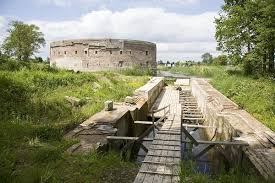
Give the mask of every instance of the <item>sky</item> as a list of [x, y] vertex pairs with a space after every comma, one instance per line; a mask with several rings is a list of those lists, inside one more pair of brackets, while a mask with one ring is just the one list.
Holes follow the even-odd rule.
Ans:
[[153, 42], [157, 44], [157, 59], [165, 61], [194, 60], [200, 60], [203, 53], [208, 52], [215, 56], [219, 54], [216, 50], [217, 44], [215, 40], [215, 26], [214, 21], [218, 14], [223, 3], [223, 0], [0, 0], [0, 45], [7, 35], [6, 31], [10, 20], [19, 20], [29, 24], [34, 24], [40, 27], [40, 31], [43, 32], [47, 45], [41, 49], [37, 55], [45, 58], [49, 56], [49, 43], [53, 41], [64, 39], [93, 38], [110, 38], [129, 39], [149, 41]]

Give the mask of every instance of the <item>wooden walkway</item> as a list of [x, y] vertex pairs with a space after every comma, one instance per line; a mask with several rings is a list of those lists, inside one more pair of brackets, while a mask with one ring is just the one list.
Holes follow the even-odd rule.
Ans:
[[[179, 92], [175, 90], [171, 89], [166, 89], [164, 92], [164, 96], [160, 96], [167, 102], [173, 102], [174, 104], [170, 103], [172, 108], [171, 112], [161, 128], [157, 133], [142, 164], [138, 174], [134, 182], [137, 183], [151, 183], [155, 182], [164, 183], [172, 183], [179, 182], [179, 178], [181, 155], [181, 105], [179, 104]], [[158, 105], [157, 109], [169, 104], [162, 101]], [[176, 100], [178, 103], [175, 103]]]
[[[177, 109], [180, 104], [179, 101], [179, 91], [172, 88], [167, 87], [165, 88], [164, 88], [156, 100], [153, 106], [152, 105], [151, 111], [154, 110], [160, 109], [170, 104], [170, 114], [175, 114], [177, 113]], [[154, 114], [154, 116], [159, 118], [160, 117], [164, 115], [165, 111], [161, 111], [159, 112]], [[180, 114], [179, 112], [178, 114]]]

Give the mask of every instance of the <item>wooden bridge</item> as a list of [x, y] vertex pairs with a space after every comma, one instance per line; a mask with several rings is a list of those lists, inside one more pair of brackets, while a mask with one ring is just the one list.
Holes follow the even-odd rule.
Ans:
[[[148, 183], [157, 182], [170, 183], [179, 182], [180, 164], [182, 157], [182, 143], [189, 143], [195, 145], [204, 144], [208, 145], [203, 150], [196, 155], [193, 156], [194, 159], [199, 157], [204, 154], [217, 145], [235, 145], [242, 146], [248, 144], [241, 142], [215, 141], [201, 141], [194, 138], [188, 130], [188, 128], [194, 131], [200, 128], [216, 128], [209, 126], [204, 126], [203, 124], [204, 118], [197, 105], [196, 99], [191, 94], [190, 90], [179, 91], [171, 87], [164, 88], [154, 104], [149, 115], [152, 119], [152, 121], [135, 121], [136, 124], [150, 125], [139, 137], [125, 137], [109, 136], [108, 139], [113, 139], [126, 140], [128, 141], [121, 151], [124, 152], [134, 143], [139, 143], [147, 154], [134, 181], [136, 183]], [[152, 141], [151, 147], [146, 147], [141, 143], [144, 141]], [[187, 82], [178, 80], [175, 84], [187, 83]], [[153, 132], [153, 138], [149, 138], [150, 132]], [[156, 122], [155, 119], [159, 119]]]
[[[170, 111], [162, 126], [159, 131], [157, 131], [156, 135], [141, 166], [140, 170], [134, 182], [136, 183], [147, 182], [145, 183], [154, 182], [179, 182], [179, 176], [181, 156], [181, 106], [179, 103], [179, 91], [168, 89], [163, 91], [164, 92], [163, 96], [162, 93], [160, 96], [162, 100], [157, 100], [156, 105], [161, 109], [163, 108], [163, 104], [170, 105]], [[161, 111], [155, 109], [155, 114], [160, 115]]]

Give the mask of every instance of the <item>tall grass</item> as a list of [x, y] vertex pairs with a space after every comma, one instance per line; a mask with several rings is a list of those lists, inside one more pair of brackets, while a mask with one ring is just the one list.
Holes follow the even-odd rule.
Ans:
[[179, 72], [184, 74], [193, 76], [211, 78], [211, 84], [219, 91], [239, 105], [239, 106], [247, 111], [264, 124], [268, 127], [275, 131], [275, 81], [269, 78], [261, 77], [246, 76], [240, 68], [231, 67], [215, 66], [193, 66], [191, 67], [175, 67], [170, 70], [173, 72]]
[[[66, 149], [75, 142], [73, 141], [67, 141], [62, 138], [63, 134], [69, 129], [82, 122], [87, 118], [102, 109], [104, 101], [108, 100], [119, 101], [123, 100], [127, 95], [131, 95], [135, 89], [143, 85], [148, 80], [148, 76], [141, 76], [133, 77], [114, 72], [80, 73], [76, 73], [54, 69], [48, 65], [28, 62], [20, 62], [10, 59], [6, 59], [0, 58], [0, 122], [1, 126], [0, 131], [0, 182], [98, 182], [102, 181], [105, 176], [104, 169], [108, 168], [110, 172], [120, 173], [117, 170], [127, 171], [128, 167], [130, 171], [132, 165], [120, 161], [116, 155], [96, 156], [95, 154], [88, 156], [70, 156], [66, 154]], [[81, 106], [75, 107], [65, 100], [65, 96], [75, 96], [83, 101]], [[113, 160], [115, 165], [110, 165]], [[114, 170], [110, 169], [111, 166]]]
[[262, 178], [263, 177], [257, 176], [257, 173], [252, 170], [248, 169], [245, 169], [241, 167], [237, 167], [233, 168], [228, 171], [222, 170], [221, 169], [220, 174], [215, 175], [211, 175], [200, 173], [196, 170], [196, 166], [194, 162], [190, 161], [186, 161], [181, 163], [180, 182], [183, 183], [260, 183], [258, 182], [265, 183], [270, 183], [273, 181], [267, 181]]
[[145, 68], [136, 67], [132, 68], [128, 68], [122, 69], [118, 72], [124, 75], [131, 76], [144, 76], [142, 75], [152, 76], [154, 74], [152, 69], [148, 68]]

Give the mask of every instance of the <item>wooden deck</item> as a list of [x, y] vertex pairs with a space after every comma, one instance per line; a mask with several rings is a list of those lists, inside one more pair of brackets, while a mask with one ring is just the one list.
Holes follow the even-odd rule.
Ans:
[[160, 108], [168, 104], [164, 102], [170, 102], [172, 108], [171, 112], [168, 116], [160, 130], [156, 135], [142, 164], [138, 174], [134, 182], [137, 183], [151, 183], [155, 182], [164, 183], [174, 183], [179, 181], [180, 164], [181, 156], [181, 106], [179, 103], [179, 95], [178, 91], [171, 89], [166, 89], [161, 97], [162, 100], [156, 105]]
[[[155, 110], [160, 109], [170, 104], [170, 114], [175, 114], [177, 113], [177, 109], [180, 104], [179, 99], [179, 91], [172, 88], [167, 87], [165, 88], [164, 88], [156, 100], [151, 109], [151, 110]], [[157, 113], [156, 112], [154, 116], [158, 118], [159, 118], [164, 115], [164, 112], [166, 111], [161, 111]]]

